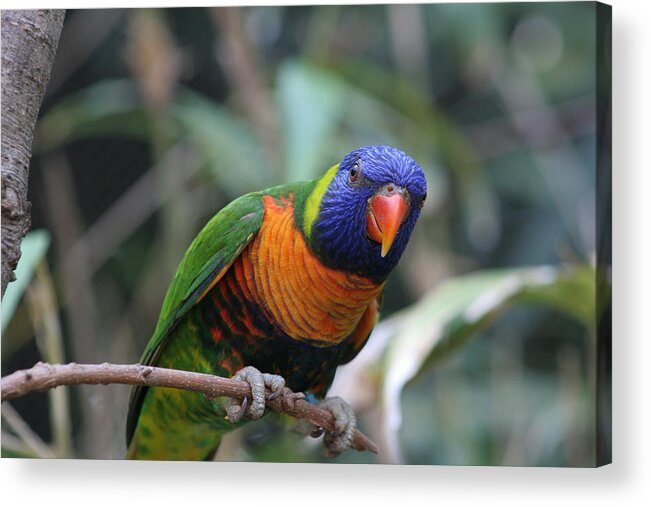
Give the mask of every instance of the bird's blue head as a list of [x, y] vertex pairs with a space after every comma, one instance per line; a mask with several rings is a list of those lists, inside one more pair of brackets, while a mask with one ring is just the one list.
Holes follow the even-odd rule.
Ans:
[[426, 181], [423, 172], [413, 159], [400, 150], [387, 146], [370, 146], [357, 149], [345, 156], [338, 165], [334, 166], [319, 180], [306, 202], [304, 217], [304, 229], [312, 248], [327, 266], [365, 276], [377, 281], [383, 281], [398, 262], [406, 246], [419, 215], [426, 196]]

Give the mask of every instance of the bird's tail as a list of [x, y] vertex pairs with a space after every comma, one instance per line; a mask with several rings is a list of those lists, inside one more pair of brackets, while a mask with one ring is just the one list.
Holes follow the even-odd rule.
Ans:
[[153, 460], [176, 461], [212, 461], [219, 447], [221, 440], [221, 435], [215, 435], [214, 438], [204, 439], [200, 442], [193, 442], [182, 440], [174, 442], [165, 441], [167, 445], [154, 446], [149, 442], [143, 442], [137, 431], [131, 441], [126, 454], [125, 459], [134, 460]]

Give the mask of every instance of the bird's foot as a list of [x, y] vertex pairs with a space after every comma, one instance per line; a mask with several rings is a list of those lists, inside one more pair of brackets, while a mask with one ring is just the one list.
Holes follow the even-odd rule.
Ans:
[[327, 457], [334, 458], [344, 451], [350, 448], [356, 427], [356, 417], [353, 410], [349, 404], [340, 397], [332, 397], [321, 401], [318, 406], [330, 412], [334, 419], [334, 431], [330, 431], [317, 427], [312, 427], [310, 434], [313, 438], [325, 433], [324, 437], [325, 453]]
[[[281, 395], [285, 386], [285, 382], [284, 378], [278, 375], [266, 373], [261, 373], [256, 367], [248, 366], [239, 370], [232, 378], [238, 380], [247, 382], [251, 388], [252, 396], [251, 401], [245, 396], [241, 403], [237, 399], [229, 398], [226, 403], [227, 420], [235, 423], [240, 421], [245, 414], [253, 419], [259, 419], [264, 413], [266, 401], [274, 399]], [[267, 398], [265, 395], [265, 388], [269, 388], [272, 392]]]

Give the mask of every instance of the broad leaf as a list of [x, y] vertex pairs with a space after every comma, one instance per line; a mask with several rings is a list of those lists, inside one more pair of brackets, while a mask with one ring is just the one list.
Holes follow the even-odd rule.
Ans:
[[228, 108], [222, 107], [211, 100], [188, 90], [182, 90], [171, 112], [178, 123], [188, 142], [204, 160], [208, 169], [230, 196], [236, 197], [245, 193], [272, 185], [269, 167], [260, 148], [260, 143], [254, 135], [249, 125], [231, 113]]
[[296, 61], [282, 65], [279, 70], [276, 87], [277, 101], [282, 117], [285, 140], [285, 158], [286, 180], [291, 181], [311, 179], [319, 175], [324, 169], [323, 155], [328, 140], [333, 134], [343, 114], [343, 90], [339, 80], [326, 71], [301, 62]]
[[44, 230], [35, 230], [29, 232], [22, 241], [21, 248], [21, 256], [15, 272], [16, 280], [8, 285], [4, 296], [2, 300], [1, 310], [2, 328], [3, 333], [11, 319], [13, 314], [33, 276], [36, 268], [40, 261], [44, 258], [50, 243], [50, 237], [48, 232]]
[[43, 116], [37, 124], [34, 147], [35, 152], [48, 150], [73, 140], [97, 136], [115, 136], [134, 137], [148, 142], [152, 134], [151, 117], [148, 113], [140, 97], [136, 83], [131, 80], [122, 79], [120, 80], [106, 80], [88, 87], [65, 98]]
[[488, 326], [498, 314], [518, 304], [535, 304], [549, 306], [572, 316], [591, 329], [595, 324], [595, 269], [589, 266], [574, 266], [569, 268], [542, 266], [540, 267], [481, 271], [450, 279], [435, 288], [418, 302], [379, 324], [367, 345], [356, 359], [338, 371], [337, 383], [333, 388], [341, 395], [355, 400], [355, 396], [345, 391], [344, 385], [369, 385], [368, 377], [375, 377], [376, 396], [380, 398], [383, 412], [384, 443], [392, 460], [396, 462], [402, 461], [397, 437], [402, 421], [401, 398], [404, 387], [421, 372], [458, 350], [469, 338]]

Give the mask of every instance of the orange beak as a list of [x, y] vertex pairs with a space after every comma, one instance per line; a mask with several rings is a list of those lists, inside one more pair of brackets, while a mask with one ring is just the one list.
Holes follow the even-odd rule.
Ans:
[[390, 249], [401, 225], [406, 218], [410, 207], [408, 200], [408, 193], [404, 190], [391, 184], [382, 188], [368, 201], [367, 216], [367, 234], [373, 240], [381, 244], [381, 256], [385, 257]]

